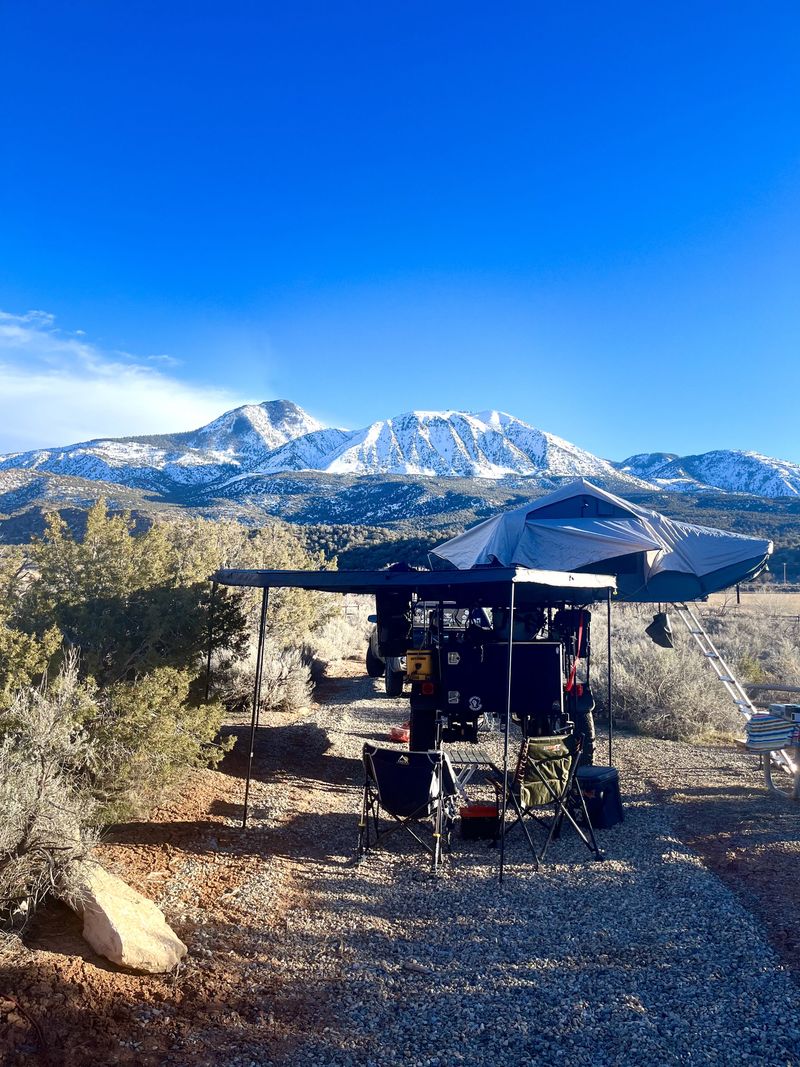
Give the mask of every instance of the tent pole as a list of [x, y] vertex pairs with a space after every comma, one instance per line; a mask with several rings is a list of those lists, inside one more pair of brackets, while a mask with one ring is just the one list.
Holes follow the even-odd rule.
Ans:
[[507, 693], [505, 715], [505, 726], [503, 760], [503, 781], [504, 785], [502, 799], [500, 861], [499, 881], [502, 885], [504, 876], [505, 854], [505, 839], [508, 784], [508, 751], [511, 716], [512, 674], [513, 654], [513, 633], [515, 602], [515, 587], [512, 579], [511, 586], [509, 612], [509, 639]]
[[265, 586], [262, 591], [262, 597], [256, 661], [250, 736], [250, 740], [245, 790], [242, 829], [246, 828], [248, 815], [248, 808], [254, 752], [256, 730], [259, 723], [260, 702], [266, 622], [269, 588]]
[[211, 674], [211, 663], [213, 643], [213, 633], [214, 613], [218, 586], [218, 582], [212, 582], [211, 597], [210, 596], [207, 648], [206, 673], [205, 698], [205, 703], [209, 703]]
[[611, 621], [611, 590], [607, 590], [607, 697], [608, 719], [608, 738], [609, 766], [613, 766], [613, 717], [612, 694], [612, 644]]

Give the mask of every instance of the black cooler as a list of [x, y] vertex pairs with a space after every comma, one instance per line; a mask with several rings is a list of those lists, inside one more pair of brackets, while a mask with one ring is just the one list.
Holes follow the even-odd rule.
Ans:
[[584, 798], [592, 827], [596, 829], [609, 828], [623, 821], [624, 817], [620, 793], [618, 773], [616, 768], [605, 766], [580, 766], [577, 772], [578, 783]]

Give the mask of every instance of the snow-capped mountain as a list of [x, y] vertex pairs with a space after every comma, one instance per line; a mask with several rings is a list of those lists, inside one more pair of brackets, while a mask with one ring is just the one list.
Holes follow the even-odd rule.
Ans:
[[257, 491], [252, 480], [289, 472], [317, 471], [335, 475], [390, 475], [500, 479], [510, 476], [525, 477], [547, 487], [564, 478], [582, 476], [617, 486], [650, 488], [643, 480], [616, 469], [614, 465], [552, 434], [537, 429], [505, 413], [490, 411], [475, 414], [459, 412], [412, 412], [376, 422], [363, 429], [351, 431], [325, 427], [289, 401], [276, 401], [236, 408], [196, 431], [169, 435], [96, 440], [59, 448], [17, 454], [0, 459], [0, 469], [29, 469], [165, 492], [212, 486], [226, 489], [225, 496]]
[[12, 468], [41, 470], [73, 477], [112, 482], [139, 488], [166, 491], [172, 488], [201, 485], [250, 469], [264, 461], [274, 450], [294, 438], [323, 431], [320, 423], [293, 403], [282, 399], [234, 409], [195, 431], [161, 435], [92, 440], [55, 449], [37, 450], [0, 458], [0, 470]]
[[[146, 491], [175, 502], [202, 505], [215, 499], [256, 502], [275, 489], [276, 477], [322, 475], [334, 478], [478, 479], [486, 483], [516, 484], [522, 492], [551, 488], [568, 479], [582, 476], [617, 491], [675, 490], [689, 492], [739, 492], [772, 497], [800, 495], [800, 465], [748, 452], [720, 451], [682, 458], [670, 453], [642, 453], [615, 464], [503, 412], [415, 411], [381, 420], [358, 430], [327, 428], [290, 401], [277, 400], [233, 409], [195, 431], [163, 435], [105, 439], [0, 457], [0, 472], [23, 471]], [[30, 482], [23, 492], [33, 494]]]
[[768, 497], [800, 496], [800, 464], [768, 457], [756, 452], [732, 450], [716, 450], [701, 454], [682, 457], [666, 453], [649, 453], [634, 455], [616, 465], [621, 472], [651, 482], [662, 489], [689, 492], [720, 490], [724, 492], [743, 493]]
[[374, 474], [498, 479], [510, 475], [537, 476], [545, 479], [582, 476], [619, 481], [619, 474], [612, 464], [553, 435], [534, 428], [505, 413], [492, 411], [478, 413], [414, 411], [374, 423], [363, 429], [350, 432], [324, 431], [291, 442], [275, 450], [256, 473], [269, 474], [287, 471], [316, 470], [332, 474], [361, 475]]

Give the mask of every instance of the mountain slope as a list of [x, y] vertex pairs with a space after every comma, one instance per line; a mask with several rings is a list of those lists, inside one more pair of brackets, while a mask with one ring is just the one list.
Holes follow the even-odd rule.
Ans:
[[478, 413], [415, 411], [377, 422], [355, 432], [326, 431], [293, 441], [275, 450], [265, 463], [249, 473], [263, 475], [293, 471], [312, 470], [341, 475], [393, 475], [500, 479], [509, 476], [536, 477], [544, 481], [578, 476], [642, 486], [641, 480], [617, 471], [614, 465], [551, 434], [538, 430], [507, 414], [494, 411]]
[[712, 489], [735, 493], [745, 493], [768, 497], [800, 496], [800, 464], [771, 458], [756, 452], [733, 450], [715, 450], [706, 453], [682, 457], [664, 453], [648, 453], [632, 456], [616, 465], [621, 472], [644, 479], [660, 487], [674, 491], [694, 492]]
[[[750, 452], [718, 451], [683, 457], [668, 453], [642, 453], [615, 464], [503, 412], [414, 411], [378, 421], [358, 430], [327, 428], [290, 401], [278, 400], [236, 408], [192, 432], [88, 441], [56, 449], [38, 450], [0, 458], [0, 472], [19, 470], [114, 485], [150, 493], [162, 501], [201, 507], [245, 501], [248, 507], [259, 507], [259, 498], [272, 492], [271, 479], [284, 475], [321, 474], [342, 478], [464, 479], [507, 484], [530, 491], [552, 488], [580, 476], [623, 494], [639, 491], [666, 490], [687, 493], [746, 493], [772, 497], [800, 497], [800, 465]], [[35, 491], [29, 483], [25, 491], [31, 499]]]
[[278, 400], [255, 405], [247, 405], [226, 413], [198, 430], [174, 434], [93, 440], [58, 449], [40, 450], [4, 457], [0, 463], [0, 471], [12, 468], [40, 470], [65, 476], [113, 482], [127, 486], [167, 493], [183, 487], [205, 484], [259, 464], [275, 449], [293, 438], [321, 431], [321, 425], [296, 405], [288, 401]]

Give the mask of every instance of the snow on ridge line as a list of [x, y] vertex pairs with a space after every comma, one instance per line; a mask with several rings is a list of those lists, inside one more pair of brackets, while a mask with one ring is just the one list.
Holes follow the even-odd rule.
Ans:
[[105, 480], [125, 485], [168, 488], [175, 484], [224, 485], [251, 475], [317, 471], [332, 474], [470, 478], [500, 480], [510, 475], [543, 478], [585, 477], [615, 481], [640, 489], [668, 488], [677, 491], [748, 492], [764, 496], [800, 496], [800, 464], [771, 459], [753, 451], [716, 451], [682, 458], [669, 453], [640, 453], [617, 465], [500, 410], [488, 409], [476, 412], [415, 410], [380, 420], [358, 430], [327, 428], [290, 401], [276, 400], [230, 410], [197, 431], [114, 439], [105, 438], [57, 449], [39, 450], [0, 457], [0, 469], [25, 469]]

